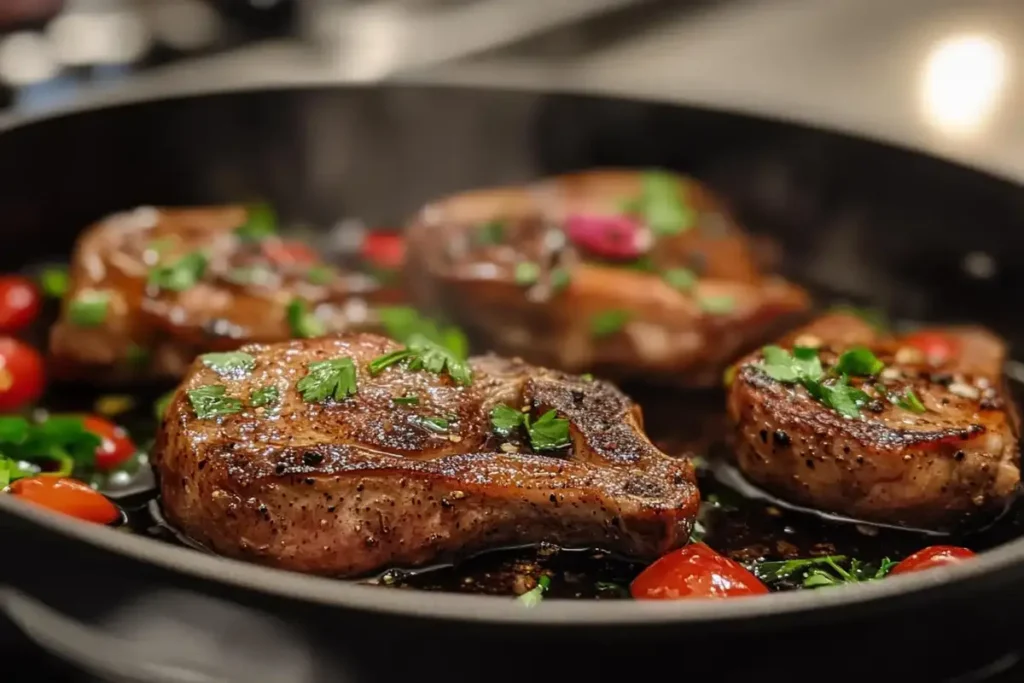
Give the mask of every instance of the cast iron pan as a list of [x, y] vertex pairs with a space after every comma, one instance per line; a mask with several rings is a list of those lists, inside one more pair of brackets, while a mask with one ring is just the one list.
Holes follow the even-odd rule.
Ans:
[[[65, 259], [78, 229], [106, 213], [141, 204], [196, 204], [267, 198], [288, 221], [327, 227], [343, 216], [357, 216], [377, 225], [399, 225], [421, 202], [449, 192], [596, 166], [660, 166], [693, 174], [709, 183], [731, 202], [750, 229], [781, 241], [787, 275], [808, 286], [886, 308], [896, 317], [943, 322], [975, 321], [990, 326], [1010, 340], [1012, 357], [1021, 358], [1024, 320], [1016, 311], [1024, 277], [1024, 191], [1008, 182], [919, 154], [827, 132], [713, 111], [567, 94], [398, 86], [248, 92], [129, 104], [54, 117], [12, 127], [0, 135], [0, 272], [40, 260]], [[669, 603], [548, 601], [531, 610], [507, 599], [382, 589], [275, 571], [56, 517], [0, 496], [0, 528], [3, 532], [0, 609], [39, 645], [110, 681], [376, 681], [410, 677], [449, 680], [509, 680], [527, 677], [592, 679], [712, 676], [725, 680], [853, 679], [870, 676], [967, 681], [1017, 662], [1014, 618], [1024, 602], [1024, 539], [1006, 544], [969, 563], [869, 584], [727, 601]]]

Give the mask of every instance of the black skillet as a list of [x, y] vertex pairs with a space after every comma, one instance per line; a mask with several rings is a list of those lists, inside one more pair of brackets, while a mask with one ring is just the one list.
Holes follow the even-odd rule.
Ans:
[[[423, 201], [449, 192], [596, 166], [659, 166], [692, 173], [722, 192], [750, 228], [782, 243], [786, 274], [820, 292], [885, 307], [896, 319], [985, 323], [1006, 337], [1020, 358], [1024, 321], [1015, 310], [1024, 275], [1023, 191], [1011, 183], [922, 155], [828, 132], [742, 116], [666, 105], [560, 94], [406, 86], [243, 92], [93, 109], [8, 127], [0, 139], [0, 272], [42, 260], [66, 259], [77, 230], [103, 214], [139, 204], [193, 204], [266, 198], [290, 221], [325, 227], [352, 215], [376, 225], [397, 225]], [[1024, 599], [1024, 539], [1011, 541], [964, 565], [867, 584], [727, 601], [667, 603], [549, 600], [530, 610], [509, 599], [368, 587], [270, 570], [50, 515], [0, 495], [2, 543], [0, 606], [11, 622], [47, 649], [111, 680], [149, 681], [236, 680], [503, 680], [568, 676], [582, 680], [714, 677], [719, 680], [897, 680], [975, 680], [967, 672], [996, 670], [1016, 663], [1015, 617]]]

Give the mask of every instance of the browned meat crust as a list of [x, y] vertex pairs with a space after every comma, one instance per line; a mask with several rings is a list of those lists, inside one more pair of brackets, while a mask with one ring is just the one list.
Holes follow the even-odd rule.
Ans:
[[1001, 372], [1006, 349], [1000, 340], [985, 330], [972, 327], [940, 329], [960, 350], [946, 362], [934, 363], [899, 339], [880, 335], [857, 317], [830, 314], [780, 342], [785, 347], [821, 342], [820, 356], [826, 369], [834, 364], [839, 354], [855, 345], [867, 345], [886, 366], [877, 379], [851, 379], [851, 383], [878, 395], [872, 387], [883, 384], [890, 393], [901, 394], [909, 387], [927, 410], [918, 413], [877, 398], [863, 408], [860, 419], [844, 417], [810, 396], [804, 388], [774, 381], [759, 366], [764, 357], [760, 351], [741, 361], [728, 397], [729, 414], [736, 426], [738, 465], [747, 477], [760, 486], [794, 502], [865, 520], [946, 531], [965, 522], [985, 520], [1003, 511], [1019, 488], [1018, 421]]
[[[655, 236], [642, 219], [635, 224], [647, 246], [638, 259], [612, 259], [572, 240], [568, 223], [581, 216], [623, 217], [623, 206], [643, 192], [644, 173], [607, 170], [560, 176], [529, 186], [488, 189], [461, 194], [430, 204], [422, 210], [408, 231], [410, 296], [426, 309], [445, 312], [485, 348], [570, 372], [589, 370], [614, 378], [636, 377], [682, 385], [703, 386], [718, 384], [724, 367], [741, 353], [777, 334], [787, 320], [806, 310], [810, 302], [804, 291], [780, 279], [762, 274], [754, 247], [723, 205], [705, 188], [693, 179], [672, 177], [684, 207], [695, 215], [691, 226], [677, 234]], [[611, 310], [627, 312], [622, 327], [602, 336], [594, 333], [594, 320]], [[690, 288], [669, 281], [667, 272], [684, 268], [700, 276]], [[524, 262], [538, 266], [537, 277], [526, 284], [520, 279]], [[501, 227], [500, 240], [485, 236], [496, 220]], [[711, 308], [707, 302], [728, 304]]]
[[[247, 209], [240, 206], [175, 209], [140, 208], [111, 216], [88, 228], [79, 239], [72, 258], [69, 291], [49, 340], [55, 377], [107, 383], [181, 377], [197, 353], [235, 348], [245, 343], [278, 341], [293, 337], [287, 317], [288, 304], [294, 299], [304, 300], [330, 331], [373, 327], [373, 309], [365, 304], [376, 298], [378, 289], [372, 279], [355, 273], [343, 273], [318, 261], [295, 264], [273, 257], [284, 244], [276, 235], [258, 241], [240, 239], [234, 230], [247, 221]], [[183, 256], [203, 252], [208, 262], [198, 282], [182, 291], [160, 289], [147, 282], [155, 266], [176, 264]], [[107, 299], [103, 321], [86, 325], [70, 313], [73, 302], [98, 295]]]
[[[257, 359], [255, 367], [242, 378], [223, 378], [197, 361], [176, 393], [158, 435], [154, 456], [166, 517], [188, 535], [221, 553], [284, 568], [329, 575], [358, 575], [391, 566], [420, 565], [489, 548], [547, 541], [568, 546], [595, 546], [647, 559], [686, 543], [700, 501], [691, 464], [662, 454], [643, 434], [640, 409], [613, 386], [490, 356], [470, 359], [475, 376], [471, 386], [457, 386], [448, 376], [394, 366], [374, 377], [365, 369], [373, 358], [402, 347], [377, 335], [351, 335], [243, 348]], [[527, 441], [496, 436], [489, 419], [492, 408], [499, 404], [532, 407], [537, 415], [552, 409], [570, 422], [571, 447], [552, 454], [530, 454]], [[309, 362], [338, 357], [352, 358], [358, 370], [358, 393], [340, 402], [306, 403], [295, 389]], [[229, 395], [245, 400], [256, 387], [276, 386], [282, 401], [277, 409], [251, 408], [216, 419], [198, 419], [185, 392], [208, 384], [225, 384]], [[451, 422], [443, 434], [424, 428], [423, 417], [443, 416]], [[395, 405], [393, 397], [418, 396], [418, 405]]]

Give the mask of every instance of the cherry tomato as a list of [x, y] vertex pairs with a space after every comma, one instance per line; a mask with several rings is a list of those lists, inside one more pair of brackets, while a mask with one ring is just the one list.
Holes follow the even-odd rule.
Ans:
[[640, 574], [632, 583], [630, 589], [634, 599], [662, 599], [721, 598], [768, 594], [768, 589], [758, 578], [738, 563], [719, 554], [703, 543], [696, 543], [682, 548], [660, 558]]
[[0, 337], [0, 412], [16, 410], [38, 399], [42, 393], [44, 385], [44, 364], [41, 355], [32, 347], [10, 337]]
[[936, 364], [944, 362], [956, 356], [959, 352], [959, 345], [957, 340], [938, 332], [923, 331], [904, 337], [903, 342], [922, 351], [929, 361]]
[[120, 517], [119, 509], [107, 498], [84, 483], [74, 479], [42, 475], [14, 481], [10, 486], [11, 494], [46, 508], [87, 521], [104, 524], [112, 523]]
[[94, 416], [88, 416], [83, 421], [84, 428], [102, 438], [102, 443], [96, 448], [96, 468], [101, 471], [107, 471], [113, 469], [133, 456], [137, 451], [136, 446], [123, 428], [102, 418]]
[[404, 238], [400, 233], [380, 232], [371, 232], [366, 235], [361, 248], [361, 255], [363, 259], [378, 267], [386, 269], [397, 269], [403, 266], [405, 258], [405, 243]]
[[319, 255], [308, 245], [298, 241], [269, 238], [262, 241], [261, 246], [264, 255], [273, 262], [279, 265], [312, 265], [320, 262]]
[[40, 295], [35, 285], [28, 279], [17, 276], [0, 276], [0, 332], [9, 333], [20, 330], [28, 326], [37, 317], [40, 307]]
[[912, 572], [960, 562], [976, 556], [974, 552], [966, 548], [955, 546], [936, 545], [925, 548], [912, 554], [899, 563], [890, 571], [890, 575]]

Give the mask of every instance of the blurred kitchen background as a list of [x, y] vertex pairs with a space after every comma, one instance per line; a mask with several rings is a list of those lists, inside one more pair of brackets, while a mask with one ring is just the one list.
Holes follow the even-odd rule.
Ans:
[[0, 0], [0, 110], [15, 118], [101, 98], [259, 86], [401, 79], [596, 91], [699, 103], [851, 130], [1024, 179], [1024, 120], [1014, 114], [1022, 98], [1019, 45], [1024, 44], [1024, 0]]

